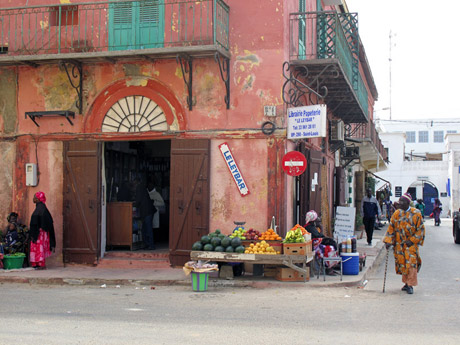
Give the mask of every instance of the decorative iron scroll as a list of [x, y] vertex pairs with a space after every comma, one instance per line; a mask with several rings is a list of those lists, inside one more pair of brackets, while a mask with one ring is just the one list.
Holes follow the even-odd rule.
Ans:
[[222, 56], [218, 53], [215, 53], [215, 60], [218, 64], [222, 80], [223, 80], [226, 88], [226, 94], [224, 98], [226, 104], [226, 108], [230, 110], [230, 69], [229, 67], [230, 59], [227, 58]]
[[288, 105], [296, 107], [305, 105], [306, 103], [305, 97], [308, 97], [309, 103], [316, 103], [318, 100], [313, 100], [312, 96], [316, 97], [324, 100], [328, 94], [328, 90], [325, 84], [326, 79], [339, 77], [339, 72], [336, 66], [330, 65], [325, 66], [321, 72], [311, 79], [309, 76], [309, 69], [305, 66], [292, 66], [289, 62], [285, 61], [283, 64], [283, 75], [286, 80], [283, 85], [282, 92], [283, 101]]
[[59, 66], [64, 69], [71, 85], [77, 92], [77, 97], [76, 106], [79, 111], [79, 114], [83, 114], [82, 113], [83, 102], [82, 97], [83, 77], [82, 72], [82, 66], [81, 62], [73, 60], [68, 60], [64, 61], [60, 61]]

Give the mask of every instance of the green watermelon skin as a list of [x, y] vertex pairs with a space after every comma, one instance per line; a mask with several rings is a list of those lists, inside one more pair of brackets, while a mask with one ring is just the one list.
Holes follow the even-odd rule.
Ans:
[[209, 236], [205, 235], [201, 237], [201, 243], [204, 244], [202, 245], [209, 244], [211, 239], [210, 238]]
[[221, 239], [218, 237], [213, 237], [210, 242], [213, 246], [214, 247], [216, 247], [221, 245]]
[[195, 242], [192, 246], [192, 250], [195, 251], [201, 251], [203, 248], [203, 246], [201, 242], [199, 241]]
[[205, 244], [203, 248], [204, 251], [214, 251], [214, 246], [213, 248], [212, 244], [208, 243], [209, 244]]
[[231, 246], [228, 246], [225, 250], [225, 252], [234, 252], [234, 248], [230, 245]]
[[218, 246], [214, 248], [214, 251], [217, 252], [225, 252], [225, 248], [222, 246]]
[[245, 247], [243, 246], [239, 246], [235, 248], [235, 252], [238, 253], [244, 253], [245, 249]]
[[231, 242], [232, 247], [235, 248], [239, 246], [241, 246], [242, 242], [241, 244], [241, 239], [238, 237], [236, 237], [232, 239]]
[[221, 245], [226, 248], [227, 247], [231, 244], [231, 240], [230, 238], [226, 236], [227, 237], [224, 237], [221, 241]]

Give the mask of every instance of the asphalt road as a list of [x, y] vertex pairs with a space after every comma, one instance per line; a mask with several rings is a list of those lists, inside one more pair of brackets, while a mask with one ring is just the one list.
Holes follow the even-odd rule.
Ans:
[[0, 344], [201, 344], [373, 344], [460, 344], [460, 246], [453, 243], [450, 220], [445, 219], [440, 227], [431, 226], [432, 220], [428, 220], [426, 240], [421, 252], [423, 265], [414, 295], [408, 295], [400, 290], [402, 285], [400, 276], [396, 276], [391, 256], [388, 265], [386, 292], [382, 293], [384, 261], [364, 288], [354, 287], [315, 288], [309, 287], [291, 287], [288, 283], [281, 288], [256, 289], [215, 287], [204, 293], [194, 293], [189, 287], [158, 287], [152, 288], [116, 287], [31, 286], [23, 284], [4, 284], [0, 286]]

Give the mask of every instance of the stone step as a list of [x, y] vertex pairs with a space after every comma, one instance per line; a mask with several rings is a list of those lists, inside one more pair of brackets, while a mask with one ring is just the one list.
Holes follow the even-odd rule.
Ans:
[[167, 251], [109, 251], [104, 254], [104, 258], [120, 258], [141, 259], [160, 259], [169, 260], [169, 252]]
[[97, 266], [99, 268], [129, 269], [146, 269], [169, 268], [170, 266], [169, 258], [147, 259], [135, 258], [125, 257], [105, 257], [100, 260]]

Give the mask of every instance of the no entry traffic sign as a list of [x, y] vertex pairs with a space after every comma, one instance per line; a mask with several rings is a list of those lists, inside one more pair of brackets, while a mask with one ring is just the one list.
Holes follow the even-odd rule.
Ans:
[[293, 151], [286, 153], [282, 160], [282, 167], [285, 172], [286, 173], [291, 176], [298, 176], [305, 172], [307, 166], [307, 162], [305, 156], [300, 152], [296, 151]]

